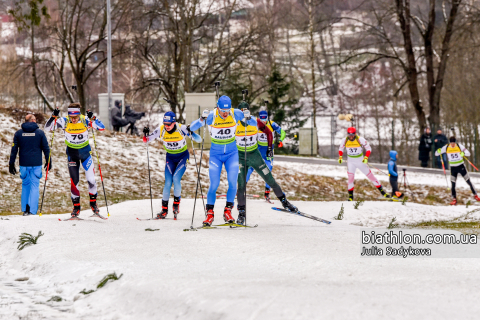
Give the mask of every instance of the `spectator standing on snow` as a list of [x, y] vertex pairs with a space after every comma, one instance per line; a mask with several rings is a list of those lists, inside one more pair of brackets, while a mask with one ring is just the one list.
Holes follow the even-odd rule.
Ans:
[[424, 134], [422, 135], [420, 139], [420, 143], [418, 148], [419, 152], [419, 159], [421, 162], [421, 166], [424, 167], [428, 167], [428, 162], [430, 159], [430, 153], [432, 145], [432, 138], [430, 130], [431, 129], [427, 127], [425, 130]]
[[[14, 175], [17, 173], [15, 166], [17, 154], [19, 152], [20, 176], [22, 183], [21, 208], [24, 216], [36, 214], [38, 209], [39, 193], [39, 182], [42, 175], [42, 151], [45, 158], [45, 170], [47, 168], [50, 151], [47, 139], [44, 133], [39, 127], [36, 122], [36, 117], [32, 114], [28, 114], [25, 118], [25, 123], [21, 124], [21, 129], [15, 133], [12, 146], [9, 164], [9, 172]], [[53, 167], [50, 161], [50, 169]]]
[[[443, 146], [447, 145], [449, 142], [448, 138], [442, 133], [442, 128], [437, 129], [437, 133], [434, 137], [435, 150], [437, 150], [443, 148]], [[436, 156], [436, 162], [437, 168], [442, 169], [442, 164], [441, 157], [443, 158], [443, 162], [445, 166], [446, 171], [448, 168], [447, 154], [443, 152], [441, 156]]]
[[391, 196], [393, 201], [397, 201], [403, 197], [403, 194], [399, 191], [398, 184], [398, 172], [396, 163], [397, 157], [397, 151], [391, 150], [389, 154], [390, 158], [390, 159], [388, 163], [389, 179], [392, 189], [392, 191]]
[[129, 123], [128, 120], [123, 118], [122, 115], [122, 101], [120, 100], [115, 100], [114, 105], [114, 106], [111, 111], [112, 123], [113, 129], [118, 132], [119, 131], [121, 127], [125, 126]]

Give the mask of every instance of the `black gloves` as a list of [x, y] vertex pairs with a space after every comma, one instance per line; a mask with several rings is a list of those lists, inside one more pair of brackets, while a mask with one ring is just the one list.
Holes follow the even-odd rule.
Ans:
[[[48, 170], [52, 170], [52, 167], [53, 169], [51, 158], [50, 161], [50, 165]], [[48, 164], [48, 163], [49, 162], [45, 163], [44, 168], [46, 170], [47, 170]]]
[[9, 163], [9, 170], [10, 174], [15, 175], [17, 172], [15, 166], [15, 164], [13, 163]]
[[87, 113], [87, 117], [90, 119], [94, 119], [94, 115], [92, 111], [88, 110]]
[[144, 127], [143, 131], [144, 135], [145, 136], [149, 135], [149, 127]]
[[54, 117], [58, 117], [60, 112], [61, 111], [57, 108], [53, 110], [53, 115]]
[[191, 133], [190, 126], [190, 124], [189, 126], [188, 124], [186, 128], [189, 133]]
[[273, 148], [269, 146], [268, 148], [267, 146], [267, 152], [266, 154], [267, 158], [273, 158]]

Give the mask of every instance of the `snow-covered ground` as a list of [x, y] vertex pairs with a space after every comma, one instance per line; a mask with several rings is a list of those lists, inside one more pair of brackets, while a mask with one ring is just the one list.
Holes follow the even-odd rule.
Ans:
[[[150, 200], [129, 201], [109, 207], [111, 216], [107, 221], [94, 220], [88, 211], [81, 212], [86, 221], [57, 221], [68, 215], [9, 216], [0, 221], [0, 319], [387, 319], [474, 319], [479, 311], [480, 266], [475, 259], [360, 259], [360, 226], [385, 227], [394, 216], [401, 223], [435, 219], [439, 220], [462, 216], [469, 210], [463, 207], [434, 207], [409, 203], [367, 202], [356, 211], [351, 203], [344, 202], [345, 219], [339, 222], [331, 218], [340, 211], [341, 202], [295, 202], [304, 211], [332, 221], [329, 225], [286, 213], [270, 210], [270, 205], [262, 201], [252, 200], [248, 202], [248, 223], [260, 225], [253, 229], [219, 229], [184, 232], [190, 225], [193, 200], [183, 199], [179, 220], [139, 221], [135, 217], [148, 218], [150, 214]], [[36, 244], [21, 251], [16, 249], [18, 237], [23, 231], [36, 235], [41, 230], [45, 234]], [[83, 289], [92, 290], [104, 276], [113, 272], [124, 277], [88, 295], [79, 294]], [[194, 226], [199, 226], [204, 215], [198, 200]], [[215, 224], [223, 222], [220, 212], [225, 200], [218, 200]], [[46, 302], [53, 296], [61, 296], [63, 302]], [[154, 199], [154, 207], [158, 208], [162, 202]], [[14, 279], [28, 277], [27, 281], [19, 282]], [[149, 227], [160, 231], [144, 231]]]

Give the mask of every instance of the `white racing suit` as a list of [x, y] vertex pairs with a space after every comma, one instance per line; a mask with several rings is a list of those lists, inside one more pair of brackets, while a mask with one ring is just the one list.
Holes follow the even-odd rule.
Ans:
[[371, 148], [367, 141], [363, 137], [356, 136], [354, 140], [352, 141], [347, 138], [342, 143], [339, 148], [339, 155], [343, 156], [344, 149], [346, 149], [348, 158], [347, 164], [348, 180], [348, 188], [349, 192], [354, 190], [354, 180], [356, 169], [358, 169], [365, 174], [370, 181], [379, 189], [382, 187], [380, 183], [373, 174], [367, 164], [363, 163], [362, 161], [364, 158], [363, 153], [363, 149], [367, 150], [366, 151], [365, 156], [369, 157], [371, 152]]

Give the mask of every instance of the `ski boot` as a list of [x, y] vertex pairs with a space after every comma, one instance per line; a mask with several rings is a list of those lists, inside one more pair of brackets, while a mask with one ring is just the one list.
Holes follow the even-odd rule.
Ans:
[[207, 203], [206, 207], [207, 211], [207, 215], [205, 221], [203, 221], [203, 226], [207, 226], [207, 227], [211, 226], [214, 220], [214, 206], [212, 205], [208, 205]]
[[353, 193], [353, 189], [348, 191], [349, 196], [348, 197], [348, 201], [353, 201], [354, 199]]
[[27, 203], [26, 208], [27, 209], [23, 212], [23, 216], [26, 216], [33, 215], [30, 211], [30, 207]]
[[476, 201], [480, 201], [480, 197], [476, 194], [475, 193], [474, 197]]
[[162, 210], [159, 214], [158, 212], [156, 219], [165, 219], [168, 213], [168, 201], [162, 200]]
[[266, 201], [270, 203], [271, 202], [270, 195], [270, 190], [269, 188], [265, 188], [265, 190], [264, 197]]
[[457, 205], [457, 200], [458, 199], [454, 198], [453, 199], [450, 203], [450, 205], [455, 206], [453, 205]]
[[173, 209], [174, 219], [175, 220], [177, 220], [177, 216], [179, 213], [180, 197], [174, 197]]
[[233, 203], [227, 202], [226, 206], [224, 209], [224, 221], [227, 223], [235, 223], [235, 219], [233, 217], [231, 213], [231, 211], [233, 207]]
[[389, 199], [392, 197], [384, 191], [382, 186], [381, 185], [378, 187], [377, 188], [381, 193], [384, 198]]
[[295, 212], [294, 213], [298, 211], [298, 208], [291, 204], [286, 198], [285, 193], [283, 196], [279, 198], [284, 208], [285, 209], [291, 212]]
[[99, 215], [100, 210], [99, 209], [96, 202], [97, 194], [89, 194], [90, 198], [90, 206], [94, 214], [95, 215]]
[[80, 197], [78, 197], [75, 199], [72, 198], [72, 203], [73, 201], [74, 208], [71, 214], [72, 218], [77, 218], [80, 213], [81, 209], [80, 202]]
[[238, 206], [237, 208], [239, 212], [239, 214], [236, 223], [240, 225], [245, 225], [246, 217], [246, 213], [245, 206]]

